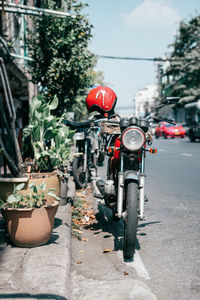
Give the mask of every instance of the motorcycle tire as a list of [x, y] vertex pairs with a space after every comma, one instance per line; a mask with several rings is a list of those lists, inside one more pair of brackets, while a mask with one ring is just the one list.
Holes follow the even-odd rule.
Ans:
[[81, 189], [86, 187], [88, 182], [87, 178], [88, 178], [87, 170], [85, 173], [84, 168], [84, 161], [83, 156], [78, 156], [80, 157], [75, 157], [72, 164], [72, 171], [74, 179], [76, 186], [77, 189]]
[[126, 259], [132, 259], [135, 251], [136, 243], [136, 238], [138, 222], [138, 216], [137, 212], [138, 206], [138, 185], [136, 182], [130, 181], [127, 183], [126, 190], [126, 219], [124, 223], [124, 258]]

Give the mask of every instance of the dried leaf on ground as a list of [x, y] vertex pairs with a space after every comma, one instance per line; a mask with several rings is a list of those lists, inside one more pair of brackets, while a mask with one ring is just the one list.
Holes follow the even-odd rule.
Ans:
[[124, 274], [125, 275], [129, 275], [129, 273], [125, 271]]
[[89, 238], [82, 238], [82, 241], [86, 241], [87, 243], [88, 239]]
[[107, 248], [109, 249], [104, 249], [103, 253], [108, 253], [113, 251], [114, 250]]
[[85, 202], [82, 207], [82, 209], [85, 209], [90, 205], [86, 202]]
[[82, 264], [82, 261], [76, 261], [76, 264]]
[[85, 252], [85, 250], [81, 249], [80, 248], [79, 253], [81, 253]]
[[83, 196], [82, 195], [82, 193], [80, 192], [76, 192], [76, 196], [79, 197]]
[[83, 233], [83, 231], [76, 229], [72, 229], [75, 231], [81, 234]]

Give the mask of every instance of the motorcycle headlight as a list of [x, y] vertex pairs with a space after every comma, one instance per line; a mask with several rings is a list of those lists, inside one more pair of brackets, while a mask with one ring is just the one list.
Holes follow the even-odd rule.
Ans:
[[125, 148], [131, 151], [135, 151], [138, 150], [144, 145], [145, 141], [145, 135], [143, 131], [143, 130], [138, 127], [134, 126], [126, 128], [122, 134], [122, 143]]

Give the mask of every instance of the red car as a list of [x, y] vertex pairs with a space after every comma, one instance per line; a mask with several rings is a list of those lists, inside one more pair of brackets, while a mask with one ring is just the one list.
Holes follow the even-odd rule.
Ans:
[[178, 124], [175, 125], [164, 122], [160, 122], [156, 128], [155, 131], [155, 137], [158, 138], [162, 136], [165, 138], [172, 137], [170, 138], [179, 137], [184, 138], [186, 136], [186, 132], [183, 126]]

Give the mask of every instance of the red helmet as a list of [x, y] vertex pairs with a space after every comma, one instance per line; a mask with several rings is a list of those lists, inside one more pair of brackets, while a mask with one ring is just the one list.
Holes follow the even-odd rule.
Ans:
[[104, 114], [106, 113], [110, 114], [114, 112], [114, 108], [116, 104], [117, 100], [117, 97], [113, 90], [108, 87], [105, 87], [99, 86], [97, 87], [92, 89], [89, 93], [86, 99], [86, 102], [87, 108], [89, 112], [96, 111], [101, 112], [99, 113]]

